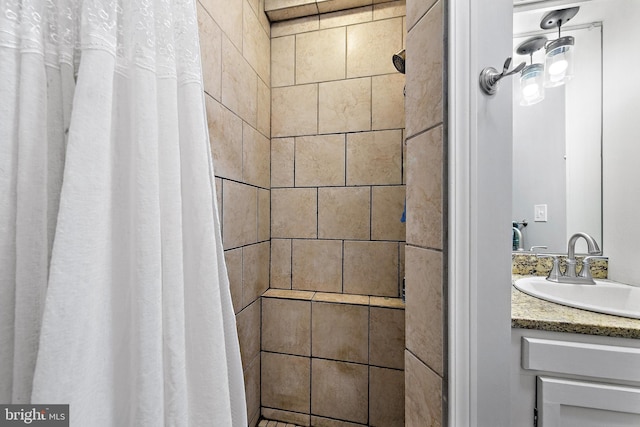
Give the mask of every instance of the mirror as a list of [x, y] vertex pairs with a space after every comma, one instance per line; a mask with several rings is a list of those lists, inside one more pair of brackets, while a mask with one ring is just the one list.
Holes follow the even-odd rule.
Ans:
[[[547, 246], [539, 251], [566, 253], [568, 238], [578, 231], [586, 232], [595, 238], [602, 249], [602, 149], [603, 145], [602, 80], [602, 36], [603, 24], [593, 6], [599, 2], [574, 2], [542, 1], [526, 1], [517, 2], [514, 8], [514, 28], [513, 51], [515, 64], [525, 61], [529, 65], [532, 58], [516, 54], [516, 48], [524, 41], [534, 36], [545, 35], [550, 42], [558, 38], [558, 30], [541, 30], [540, 21], [547, 12], [576, 5], [580, 5], [580, 12], [561, 28], [561, 36], [573, 36], [575, 40], [573, 59], [574, 78], [564, 85], [545, 89], [543, 100], [533, 105], [520, 105], [522, 94], [519, 75], [513, 79], [513, 194], [512, 219], [519, 222], [523, 241], [520, 246], [527, 250], [534, 246]], [[533, 53], [532, 63], [544, 63], [545, 47]], [[579, 240], [577, 251], [584, 252], [587, 246]]]

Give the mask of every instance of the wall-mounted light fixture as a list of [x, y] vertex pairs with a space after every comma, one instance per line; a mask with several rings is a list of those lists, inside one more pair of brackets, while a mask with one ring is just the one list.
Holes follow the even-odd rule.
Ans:
[[[540, 27], [546, 30], [554, 28], [558, 28], [558, 39], [548, 42], [546, 37], [542, 36], [530, 38], [518, 46], [516, 52], [521, 55], [530, 55], [531, 64], [525, 67], [526, 63], [522, 63], [512, 70], [508, 72], [511, 62], [511, 57], [507, 58], [501, 73], [492, 67], [486, 67], [481, 71], [479, 81], [481, 90], [488, 95], [492, 95], [496, 93], [498, 83], [502, 78], [521, 72], [520, 80], [522, 95], [521, 105], [532, 105], [544, 99], [544, 87], [556, 87], [564, 84], [573, 77], [573, 63], [572, 58], [575, 41], [572, 36], [561, 37], [561, 27], [575, 16], [579, 10], [579, 6], [558, 10], [549, 12], [543, 17], [540, 23]], [[545, 64], [539, 63], [533, 64], [533, 53], [545, 46]], [[396, 59], [396, 55], [394, 55], [394, 66]]]
[[520, 79], [521, 100], [520, 105], [526, 106], [535, 104], [543, 100], [545, 95], [544, 90], [545, 75], [544, 70], [544, 64], [540, 63], [533, 63], [533, 54], [546, 45], [548, 39], [544, 36], [538, 36], [527, 39], [516, 47], [516, 53], [520, 55], [528, 55], [530, 58], [530, 64], [523, 68], [521, 72]]
[[492, 67], [485, 67], [481, 72], [479, 78], [479, 85], [481, 90], [487, 95], [492, 96], [497, 92], [499, 81], [504, 78], [518, 73], [525, 67], [526, 63], [522, 62], [509, 72], [510, 65], [511, 67], [512, 58], [508, 57], [505, 61], [501, 72]]
[[558, 38], [548, 43], [546, 47], [545, 64], [545, 87], [556, 87], [564, 84], [573, 77], [573, 59], [572, 61], [575, 39], [571, 36], [561, 37], [561, 27], [576, 15], [580, 7], [572, 7], [570, 8], [552, 11], [546, 14], [541, 21], [539, 26], [543, 29], [550, 29], [558, 27]]

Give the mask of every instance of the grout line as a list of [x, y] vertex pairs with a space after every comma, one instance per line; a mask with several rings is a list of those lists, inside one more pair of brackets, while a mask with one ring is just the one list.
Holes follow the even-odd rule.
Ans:
[[344, 26], [345, 36], [345, 51], [344, 72], [344, 78], [347, 79], [348, 75], [348, 59], [349, 61], [348, 52], [348, 26]]
[[369, 241], [373, 241], [373, 232], [372, 228], [373, 224], [373, 189], [374, 185], [370, 186], [369, 203], [370, 207], [369, 216]]
[[[374, 368], [385, 369], [401, 372], [405, 370], [404, 368], [399, 368], [379, 365], [360, 362], [356, 362], [347, 360], [335, 359], [324, 357], [294, 354], [290, 353], [285, 353], [268, 350], [261, 350], [261, 353], [276, 354], [276, 355], [289, 356], [304, 358], [315, 359], [324, 361], [345, 363], [350, 364], [362, 366], [369, 366]], [[410, 349], [406, 350], [413, 354]], [[417, 358], [423, 363], [421, 359]]]
[[[421, 364], [431, 371], [433, 374], [442, 379], [444, 379], [444, 375], [442, 375], [435, 371], [429, 364], [425, 362], [410, 349], [405, 346], [405, 351], [411, 355]], [[447, 366], [443, 364], [443, 370], [447, 371]]]
[[319, 232], [319, 210], [320, 206], [319, 195], [319, 187], [315, 187], [316, 191], [316, 235], [315, 239], [317, 240], [320, 239]]
[[242, 310], [241, 308], [240, 312], [250, 305], [250, 304], [245, 305], [245, 294], [244, 267], [244, 247], [242, 247], [241, 249], [240, 247], [241, 267], [241, 304]]
[[258, 385], [259, 391], [259, 398], [258, 419], [261, 415], [262, 401], [262, 395], [263, 397], [262, 388], [263, 384], [262, 379], [262, 374], [263, 370], [262, 363], [263, 341], [262, 325], [263, 323], [263, 302], [262, 297], [259, 297], [260, 303], [259, 307], [260, 311], [260, 324], [259, 328], [260, 338], [260, 347], [258, 356], [259, 358], [258, 362], [259, 368], [259, 387]]
[[367, 374], [367, 425], [369, 425], [371, 421], [370, 419], [371, 405], [371, 366], [370, 362], [371, 356], [370, 357], [371, 349], [371, 307], [369, 304], [368, 308], [367, 337], [367, 367], [368, 365]]
[[369, 129], [370, 131], [374, 131], [373, 126], [373, 77], [375, 76], [369, 76], [370, 89], [369, 96], [369, 109], [370, 107], [369, 114], [370, 112], [369, 117], [370, 120], [369, 125]]
[[298, 85], [297, 80], [297, 38], [298, 34], [294, 33], [293, 35], [294, 39], [293, 54], [294, 58], [293, 59], [293, 82], [294, 82], [293, 86], [297, 86]]
[[341, 291], [344, 295], [344, 282], [345, 262], [345, 241], [343, 238], [341, 246], [341, 259], [342, 263], [341, 268]]
[[[220, 203], [218, 207], [218, 211], [220, 226], [220, 235], [222, 240], [224, 233], [224, 205], [223, 207], [224, 201], [224, 179], [220, 178], [220, 193], [219, 197]], [[214, 174], [214, 188], [215, 186], [215, 180], [216, 178]], [[224, 247], [223, 249], [223, 256], [224, 254]], [[216, 189], [216, 195], [217, 193], [217, 187]]]
[[[296, 142], [298, 137], [293, 136], [295, 137], [291, 137], [293, 141], [293, 172], [292, 170], [293, 176], [293, 188], [296, 188], [296, 150], [297, 144]], [[286, 188], [291, 188], [289, 187], [283, 187]]]
[[310, 306], [310, 326], [309, 330], [310, 340], [310, 347], [309, 352], [310, 356], [309, 361], [309, 415], [312, 411], [312, 406], [313, 374], [312, 376], [313, 368], [313, 362], [312, 364], [313, 358], [313, 310], [314, 304], [309, 300]]
[[[405, 144], [409, 144], [410, 140], [411, 140], [423, 134], [435, 129], [440, 126], [444, 126], [444, 122], [441, 121], [436, 123], [409, 136], [406, 135], [406, 130], [405, 133]], [[444, 135], [444, 130], [443, 133]]]
[[288, 239], [289, 241], [290, 250], [289, 279], [289, 289], [293, 290], [293, 239]]
[[[421, 20], [425, 18], [438, 4], [440, 0], [437, 0], [432, 4], [426, 12], [425, 12], [418, 18], [416, 20], [410, 28], [408, 20], [407, 21], [406, 25], [407, 27], [406, 32], [407, 34], [415, 28]], [[446, 9], [446, 6], [443, 8]]]
[[405, 242], [407, 248], [408, 247], [412, 247], [420, 249], [432, 251], [442, 253], [444, 253], [444, 248], [437, 248], [426, 246], [422, 246], [417, 244]]
[[[242, 185], [246, 185], [246, 186], [269, 191], [272, 189], [270, 188], [262, 187], [251, 183], [240, 181], [236, 179], [230, 178], [225, 177], [221, 175], [216, 175], [213, 177], [228, 181], [236, 183]], [[288, 187], [275, 187], [276, 189], [285, 188], [290, 188]]]
[[348, 161], [348, 135], [345, 131], [344, 135], [344, 178], [343, 185], [346, 186], [348, 181], [348, 167], [347, 169]]
[[401, 274], [402, 270], [400, 266], [401, 266], [402, 261], [401, 254], [401, 244], [402, 243], [398, 242], [398, 269], [397, 273], [398, 283], [398, 298], [402, 298], [402, 289], [404, 277], [403, 278]]
[[315, 135], [319, 135], [320, 133], [320, 129], [319, 131], [320, 125], [320, 116], [319, 118], [320, 106], [319, 96], [320, 94], [320, 83], [318, 82], [319, 83], [315, 83], [316, 87], [316, 130]]

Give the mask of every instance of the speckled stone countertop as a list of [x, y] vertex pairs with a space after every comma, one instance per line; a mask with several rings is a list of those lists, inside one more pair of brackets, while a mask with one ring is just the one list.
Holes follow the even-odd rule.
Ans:
[[[514, 252], [512, 255], [512, 275], [528, 275], [547, 276], [551, 270], [553, 263], [551, 258], [541, 258], [537, 257], [536, 253], [528, 252]], [[590, 268], [592, 277], [596, 279], [606, 279], [608, 276], [608, 259], [596, 259], [591, 262]], [[583, 255], [577, 255], [576, 258], [577, 263], [576, 268], [576, 273], [580, 273], [582, 267]], [[560, 267], [563, 272], [566, 268], [566, 255], [558, 254], [560, 262]]]
[[[640, 339], [640, 319], [633, 319], [597, 313], [565, 306], [529, 296], [512, 286], [511, 321], [512, 328], [532, 329], [593, 335]], [[525, 276], [513, 275], [513, 281]]]

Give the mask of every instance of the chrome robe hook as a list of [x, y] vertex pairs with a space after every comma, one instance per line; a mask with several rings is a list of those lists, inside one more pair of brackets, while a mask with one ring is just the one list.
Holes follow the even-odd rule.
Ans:
[[511, 71], [508, 70], [511, 64], [512, 58], [508, 57], [505, 62], [501, 73], [492, 67], [487, 67], [482, 70], [480, 74], [479, 81], [480, 87], [485, 94], [490, 95], [494, 95], [497, 90], [497, 85], [500, 80], [505, 77], [518, 73], [525, 67], [526, 63], [524, 62], [521, 63]]

